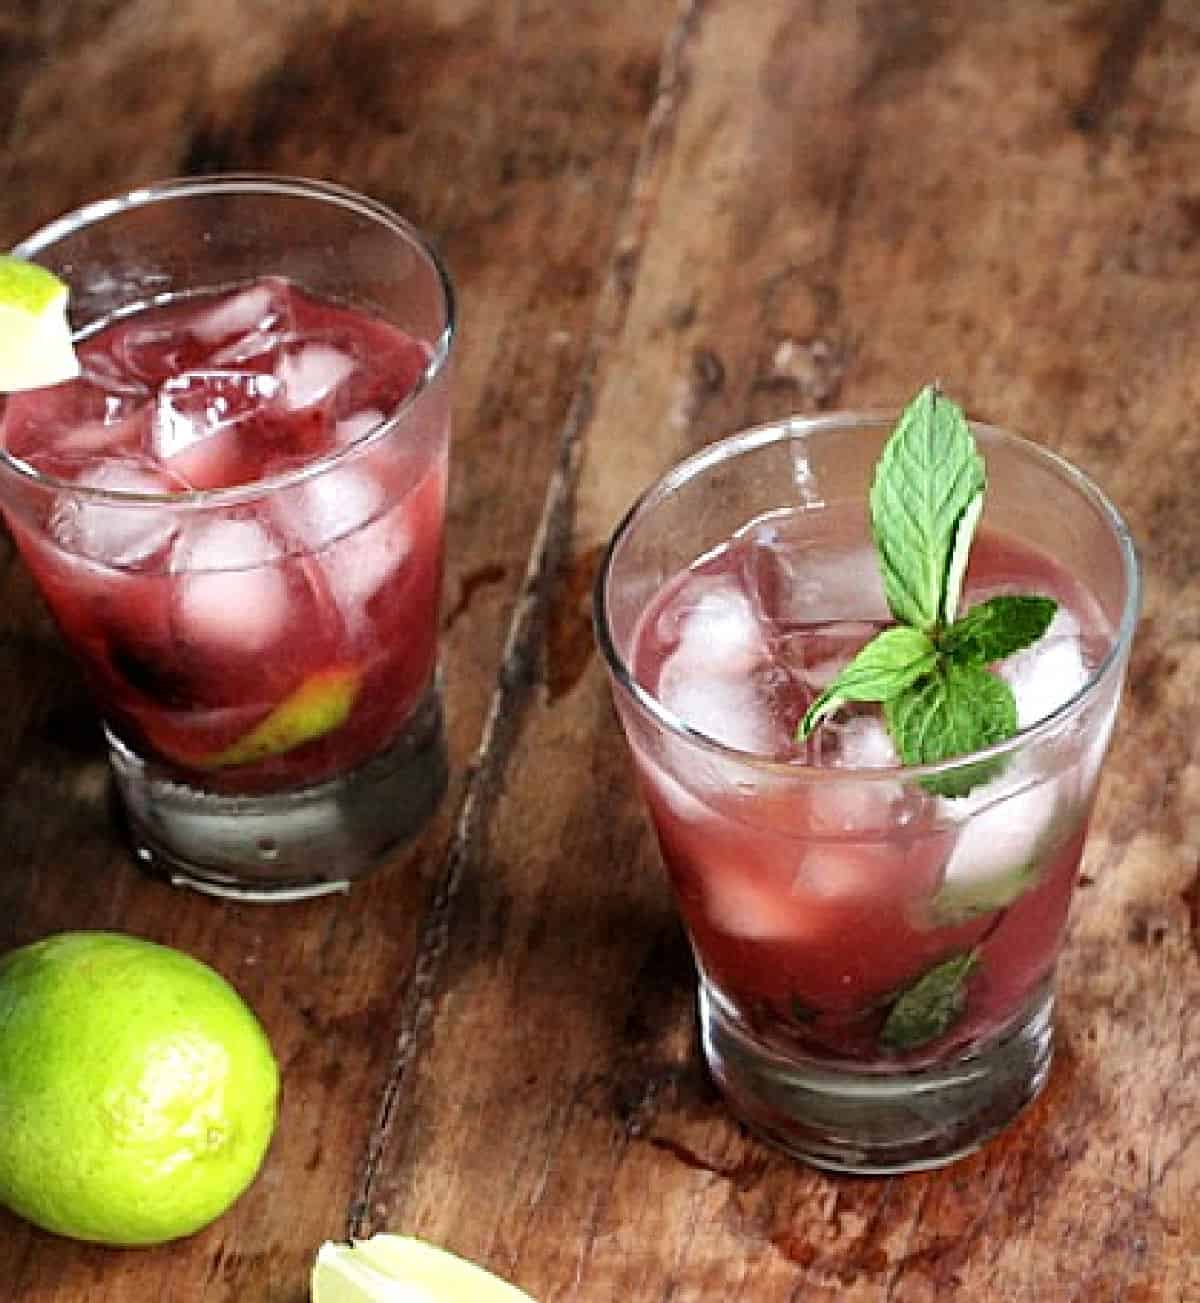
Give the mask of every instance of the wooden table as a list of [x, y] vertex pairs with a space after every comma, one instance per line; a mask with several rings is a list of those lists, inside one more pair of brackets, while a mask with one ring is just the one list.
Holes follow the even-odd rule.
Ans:
[[[456, 277], [462, 303], [444, 634], [454, 779], [441, 815], [423, 840], [351, 895], [284, 907], [236, 906], [174, 891], [136, 872], [112, 820], [100, 739], [77, 677], [6, 543], [0, 609], [0, 945], [15, 945], [63, 928], [114, 927], [183, 947], [229, 976], [265, 1020], [285, 1074], [281, 1124], [259, 1181], [223, 1220], [190, 1240], [153, 1250], [113, 1251], [65, 1242], [0, 1213], [0, 1295], [27, 1300], [301, 1301], [319, 1242], [382, 1228], [421, 1234], [490, 1265], [545, 1300], [1128, 1300], [1200, 1300], [1200, 768], [1194, 744], [1200, 712], [1200, 9], [1188, 0], [304, 0], [265, 5], [236, 0], [26, 0], [0, 14], [0, 236], [6, 243], [76, 203], [166, 174], [261, 168], [326, 177], [371, 192], [435, 234]], [[589, 629], [588, 591], [605, 535], [638, 488], [683, 453], [731, 429], [794, 411], [897, 402], [936, 375], [979, 416], [1029, 432], [1091, 471], [1128, 514], [1148, 568], [1145, 612], [1060, 973], [1059, 1056], [1046, 1094], [1003, 1138], [948, 1171], [888, 1180], [830, 1179], [751, 1140], [724, 1112], [697, 1059], [690, 964], [638, 803]]]

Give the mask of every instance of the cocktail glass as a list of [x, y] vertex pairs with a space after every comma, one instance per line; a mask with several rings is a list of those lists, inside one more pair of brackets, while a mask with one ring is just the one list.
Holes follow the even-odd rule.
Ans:
[[[865, 508], [871, 474], [893, 422], [877, 415], [834, 414], [758, 427], [710, 446], [678, 465], [641, 496], [612, 536], [597, 582], [594, 619], [619, 715], [698, 967], [701, 1044], [711, 1073], [737, 1117], [796, 1156], [830, 1170], [885, 1174], [940, 1165], [979, 1147], [1036, 1096], [1051, 1070], [1054, 975], [1102, 762], [1118, 705], [1139, 603], [1139, 570], [1129, 534], [1115, 509], [1084, 475], [1048, 450], [996, 428], [972, 427], [988, 468], [990, 490], [966, 585], [970, 590], [1069, 593], [1071, 600], [1015, 691], [1028, 727], [990, 750], [921, 769], [879, 760], [883, 725], [862, 711], [832, 726], [833, 764], [812, 763], [778, 742], [833, 671], [821, 659], [845, 644], [843, 660], [886, 615]], [[931, 791], [967, 771], [987, 780], [959, 798]]]
[[[411, 345], [412, 371], [385, 412], [369, 407], [341, 426], [337, 447], [255, 482], [205, 489], [138, 490], [121, 453], [95, 471], [48, 474], [6, 451], [0, 452], [0, 509], [42, 593], [88, 679], [104, 721], [111, 765], [138, 859], [175, 883], [240, 899], [286, 900], [344, 889], [424, 826], [444, 791], [447, 773], [437, 649], [454, 319], [453, 287], [436, 253], [417, 229], [369, 198], [331, 185], [283, 177], [241, 175], [165, 182], [79, 209], [30, 236], [13, 252], [55, 271], [70, 286], [72, 327], [78, 340], [115, 321], [137, 327], [139, 310], [221, 291], [246, 291], [209, 334], [241, 328], [218, 370], [210, 361], [175, 387], [205, 419], [233, 419], [248, 388], [236, 375], [240, 354], [263, 347], [287, 356], [288, 376], [253, 377], [251, 398], [276, 403], [274, 435], [284, 444], [315, 411], [318, 394], [356, 373], [337, 347], [347, 322], [372, 321], [379, 337]], [[264, 303], [291, 283], [316, 302], [317, 328], [292, 343]], [[177, 442], [193, 439], [187, 405], [162, 398], [151, 419], [183, 423], [164, 432]], [[102, 421], [75, 431], [84, 464], [108, 435]], [[151, 351], [167, 346], [151, 330], [129, 340]], [[320, 312], [338, 321], [332, 344], [322, 341]], [[49, 390], [26, 397], [35, 425]]]

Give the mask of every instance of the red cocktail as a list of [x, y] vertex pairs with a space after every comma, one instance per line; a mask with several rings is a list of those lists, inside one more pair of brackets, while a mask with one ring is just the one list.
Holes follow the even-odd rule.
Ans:
[[[856, 653], [892, 621], [865, 517], [866, 484], [887, 429], [884, 423], [838, 417], [758, 430], [704, 451], [648, 492], [616, 534], [597, 590], [599, 636], [614, 675], [616, 701], [700, 971], [702, 1034], [713, 1075], [742, 1117], [801, 1156], [825, 1166], [885, 1172], [940, 1163], [977, 1145], [1034, 1095], [1049, 1069], [1052, 978], [1118, 693], [1137, 601], [1134, 557], [1114, 512], [1078, 474], [1033, 446], [989, 430], [978, 432], [993, 484], [962, 588], [965, 607], [1005, 593], [1040, 593], [1058, 602], [1046, 635], [996, 668], [1015, 696], [1020, 733], [988, 754], [992, 766], [965, 796], [942, 795], [937, 777], [981, 761], [979, 756], [918, 769], [902, 766], [878, 705], [850, 702], [802, 742], [799, 721]], [[1054, 502], [1055, 518], [1036, 528], [1038, 503]]]
[[[363, 199], [298, 183], [232, 180], [170, 186], [113, 217], [85, 211], [64, 238], [50, 228], [26, 255], [62, 266], [78, 307], [80, 380], [7, 398], [2, 417], [4, 512], [13, 536], [92, 686], [109, 734], [113, 765], [141, 852], [185, 882], [244, 895], [312, 894], [354, 878], [423, 821], [445, 782], [436, 676], [437, 635], [448, 439], [449, 287], [436, 262], [409, 228]], [[148, 242], [164, 286], [147, 298], [108, 265], [115, 292], [98, 304], [86, 281], [104, 272], [70, 246], [125, 221], [130, 257]], [[197, 223], [215, 234], [193, 261], [148, 238], [147, 221], [158, 218], [194, 239]], [[348, 227], [317, 261], [311, 246]]]

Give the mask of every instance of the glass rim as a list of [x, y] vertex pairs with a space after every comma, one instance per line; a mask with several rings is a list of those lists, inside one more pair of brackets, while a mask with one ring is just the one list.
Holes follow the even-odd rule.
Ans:
[[1118, 544], [1125, 583], [1125, 600], [1109, 649], [1082, 686], [1048, 715], [999, 743], [942, 761], [918, 765], [824, 768], [731, 747], [690, 726], [638, 682], [616, 645], [607, 618], [607, 587], [620, 547], [641, 517], [676, 489], [708, 469], [741, 454], [817, 431], [891, 428], [898, 411], [874, 408], [831, 412], [813, 416], [793, 416], [751, 427], [708, 444], [675, 464], [639, 494], [616, 525], [606, 545], [592, 590], [592, 611], [596, 640], [614, 684], [657, 724], [699, 750], [761, 772], [819, 782], [857, 781], [916, 781], [1013, 755], [1054, 733], [1088, 703], [1130, 646], [1141, 608], [1142, 586], [1140, 561], [1130, 530], [1117, 508], [1088, 475], [1059, 454], [1019, 434], [989, 423], [969, 421], [972, 431], [988, 439], [1006, 442], [1058, 473], [1100, 511]]
[[319, 179], [258, 172], [233, 172], [194, 177], [167, 178], [113, 196], [88, 202], [44, 224], [12, 247], [12, 256], [29, 261], [64, 238], [132, 210], [164, 202], [223, 194], [265, 194], [317, 200], [369, 217], [413, 246], [432, 270], [442, 295], [444, 324], [436, 339], [430, 342], [431, 356], [415, 386], [383, 419], [338, 448], [299, 467], [250, 482], [217, 489], [192, 489], [179, 492], [147, 493], [83, 485], [41, 472], [0, 445], [0, 469], [37, 488], [115, 507], [198, 510], [244, 504], [317, 477], [363, 454], [398, 428], [448, 366], [457, 328], [457, 301], [452, 279], [438, 248], [418, 227], [380, 202], [347, 187]]

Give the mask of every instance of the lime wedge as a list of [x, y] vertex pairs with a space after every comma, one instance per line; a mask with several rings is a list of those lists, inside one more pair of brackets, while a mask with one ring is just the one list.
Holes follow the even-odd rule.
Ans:
[[311, 1303], [533, 1303], [529, 1295], [481, 1268], [446, 1251], [415, 1238], [383, 1233], [348, 1245], [327, 1242], [319, 1249], [311, 1276]]
[[289, 751], [331, 732], [347, 720], [357, 695], [361, 676], [357, 668], [338, 667], [313, 674], [248, 733], [220, 752], [208, 756], [199, 763], [206, 768], [223, 768], [246, 764]]
[[5, 255], [0, 255], [0, 393], [10, 393], [57, 384], [78, 376], [80, 367], [73, 346], [66, 316], [68, 287], [49, 271], [35, 264]]

